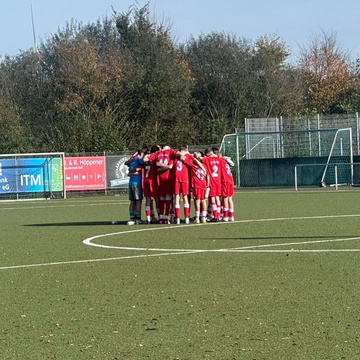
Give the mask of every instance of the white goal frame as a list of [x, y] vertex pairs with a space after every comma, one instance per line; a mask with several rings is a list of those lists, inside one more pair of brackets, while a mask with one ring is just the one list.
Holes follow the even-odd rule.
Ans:
[[[350, 164], [351, 178], [351, 185], [353, 182], [353, 160], [352, 139], [352, 129], [350, 128], [346, 128], [342, 129], [338, 129], [334, 137], [334, 139], [327, 160], [321, 180], [321, 184], [323, 184], [331, 159], [333, 153], [334, 147], [338, 137], [339, 133], [346, 131], [349, 133], [350, 154], [350, 160], [351, 166]], [[337, 167], [335, 163], [335, 172], [337, 176]], [[342, 143], [340, 140], [341, 146], [341, 153], [342, 151]]]
[[[50, 180], [47, 185], [44, 184], [44, 194], [47, 193], [51, 196], [36, 197], [36, 199], [51, 199], [54, 193], [61, 193], [60, 198], [66, 199], [65, 172], [65, 152], [43, 152], [41, 153], [28, 153], [6, 154], [0, 154], [0, 166], [3, 160], [15, 160], [15, 161], [27, 159], [39, 159], [46, 158], [55, 159], [57, 158], [61, 160], [61, 180], [62, 190], [53, 190], [51, 182]], [[15, 165], [14, 169], [16, 170], [15, 179], [16, 177], [16, 191], [12, 191], [8, 193], [12, 200], [34, 200], [34, 198], [30, 196], [27, 198], [21, 198], [19, 194], [26, 193], [34, 193], [41, 194], [43, 191], [33, 191], [25, 192], [19, 191], [17, 178], [18, 174], [18, 167]], [[0, 191], [0, 201], [7, 200], [6, 193]], [[48, 168], [48, 173], [49, 179], [53, 179], [51, 175], [54, 168], [50, 165]], [[45, 190], [46, 185], [48, 187], [48, 191]], [[2, 176], [2, 171], [0, 171], [0, 175]], [[0, 177], [0, 183], [1, 181], [1, 176]]]

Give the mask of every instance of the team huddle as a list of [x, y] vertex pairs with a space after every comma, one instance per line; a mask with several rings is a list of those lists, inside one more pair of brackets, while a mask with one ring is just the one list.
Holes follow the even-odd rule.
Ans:
[[[145, 206], [146, 218], [146, 223], [170, 224], [174, 218], [175, 224], [180, 224], [180, 216], [181, 210], [180, 201], [183, 197], [183, 210], [186, 224], [190, 224], [190, 197], [191, 193], [194, 203], [195, 212], [194, 223], [201, 223], [223, 221], [234, 221], [234, 207], [233, 203], [234, 183], [231, 168], [234, 165], [230, 158], [223, 157], [216, 148], [207, 148], [204, 153], [198, 152], [190, 154], [185, 147], [176, 152], [168, 146], [163, 146], [161, 150], [158, 146], [153, 146], [149, 149], [141, 149], [125, 163], [129, 168], [129, 193], [130, 205], [129, 209], [130, 223], [141, 223], [141, 211], [143, 196], [146, 200]], [[155, 215], [154, 207], [157, 208], [158, 220]]]

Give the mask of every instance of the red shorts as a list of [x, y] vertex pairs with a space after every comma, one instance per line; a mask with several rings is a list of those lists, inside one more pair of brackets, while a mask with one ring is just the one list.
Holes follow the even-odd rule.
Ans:
[[193, 199], [196, 200], [205, 200], [206, 189], [200, 188], [193, 188]]
[[185, 182], [175, 182], [175, 185], [174, 194], [178, 195], [180, 194], [184, 195], [188, 195], [189, 193], [189, 183]]
[[234, 185], [231, 183], [226, 182], [222, 184], [222, 196], [225, 197], [229, 197], [234, 195]]
[[168, 179], [164, 180], [159, 179], [158, 190], [158, 195], [160, 196], [169, 195], [173, 194], [174, 186], [172, 179]]
[[220, 190], [222, 190], [221, 186], [211, 186], [210, 188], [209, 197], [212, 197], [221, 196], [222, 191]]
[[143, 184], [143, 193], [145, 197], [150, 198], [148, 197], [154, 198], [158, 197], [158, 189], [157, 180], [153, 180], [149, 179], [151, 180], [145, 180]]

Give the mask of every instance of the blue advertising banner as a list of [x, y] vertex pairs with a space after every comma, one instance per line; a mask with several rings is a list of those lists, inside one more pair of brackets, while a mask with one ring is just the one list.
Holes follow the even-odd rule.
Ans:
[[63, 190], [62, 177], [62, 163], [60, 158], [28, 158], [26, 159], [0, 159], [0, 193], [11, 193], [59, 191]]
[[41, 158], [37, 158], [33, 159], [21, 159], [17, 160], [18, 172], [18, 192], [38, 192], [47, 191], [44, 189], [48, 188], [48, 178], [47, 163], [46, 165], [47, 159]]
[[0, 193], [9, 193], [16, 192], [16, 183], [15, 164], [15, 160], [13, 159], [1, 159], [0, 162]]

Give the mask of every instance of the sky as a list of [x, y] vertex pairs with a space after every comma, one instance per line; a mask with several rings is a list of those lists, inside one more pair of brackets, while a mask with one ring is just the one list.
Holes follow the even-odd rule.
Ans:
[[360, 54], [359, 28], [360, 0], [212, 0], [66, 0], [0, 0], [0, 57], [6, 55], [16, 56], [22, 50], [27, 50], [34, 47], [34, 42], [31, 13], [32, 8], [36, 40], [38, 44], [55, 34], [59, 28], [64, 28], [67, 21], [73, 19], [83, 23], [91, 23], [105, 16], [112, 16], [114, 9], [120, 13], [128, 10], [130, 6], [136, 4], [140, 7], [149, 2], [152, 15], [157, 19], [169, 21], [172, 27], [172, 35], [178, 42], [183, 43], [191, 36], [196, 37], [202, 33], [207, 34], [213, 31], [222, 31], [253, 40], [265, 35], [276, 35], [287, 44], [294, 60], [299, 54], [299, 46], [306, 46], [312, 38], [324, 32], [328, 34], [335, 33], [338, 43], [344, 51], [350, 52], [352, 58], [357, 58]]

